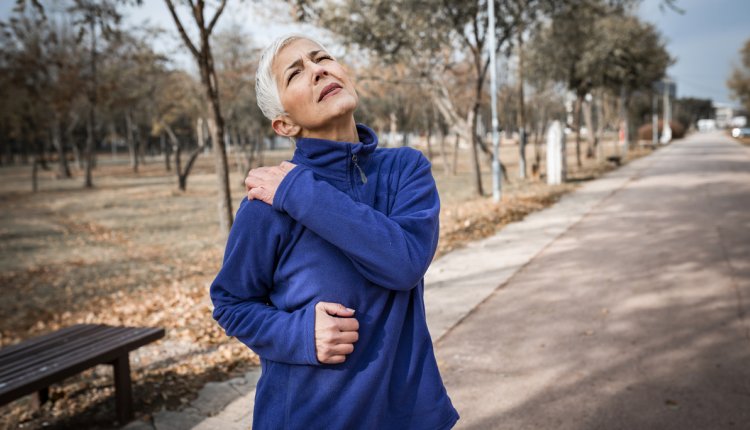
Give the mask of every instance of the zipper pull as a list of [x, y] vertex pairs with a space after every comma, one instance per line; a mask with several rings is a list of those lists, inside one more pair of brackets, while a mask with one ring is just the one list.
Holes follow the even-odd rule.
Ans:
[[352, 160], [355, 166], [358, 170], [360, 174], [360, 177], [363, 184], [367, 184], [367, 178], [363, 171], [357, 163], [358, 156], [355, 154], [352, 155]]

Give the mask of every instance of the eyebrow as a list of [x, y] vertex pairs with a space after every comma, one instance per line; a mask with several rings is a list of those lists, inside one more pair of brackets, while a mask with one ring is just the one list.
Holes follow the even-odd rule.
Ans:
[[[286, 75], [289, 70], [302, 65], [303, 60], [300, 58], [295, 61], [285, 69], [284, 73], [285, 77]], [[323, 50], [315, 50], [308, 52], [308, 57], [310, 58], [314, 58], [318, 53], [323, 52]]]

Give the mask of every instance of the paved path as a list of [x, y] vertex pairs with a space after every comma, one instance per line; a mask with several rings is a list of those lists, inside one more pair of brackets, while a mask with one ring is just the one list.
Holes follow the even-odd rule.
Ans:
[[750, 201], [750, 150], [717, 133], [691, 136], [592, 183], [570, 196], [572, 200], [599, 193], [584, 215], [549, 242], [547, 246], [436, 343], [437, 356], [447, 389], [462, 417], [458, 429], [750, 429]]
[[[434, 341], [438, 341], [438, 356], [450, 393], [463, 417], [459, 425], [463, 427], [557, 428], [557, 424], [543, 425], [497, 418], [513, 412], [512, 407], [534, 393], [532, 379], [545, 376], [548, 369], [541, 373], [515, 374], [508, 368], [491, 366], [508, 366], [510, 357], [530, 364], [540, 354], [534, 345], [550, 345], [554, 342], [528, 340], [521, 344], [523, 332], [539, 312], [540, 295], [530, 295], [523, 290], [506, 299], [516, 282], [528, 273], [537, 273], [538, 269], [529, 269], [563, 243], [570, 247], [577, 246], [568, 242], [571, 235], [632, 187], [644, 173], [660, 163], [670, 165], [670, 158], [683, 152], [682, 145], [693, 153], [709, 150], [728, 159], [731, 169], [747, 172], [747, 156], [743, 159], [742, 148], [724, 143], [719, 148], [721, 154], [692, 140], [662, 149], [652, 156], [637, 160], [565, 196], [554, 206], [528, 216], [521, 222], [508, 225], [496, 235], [445, 255], [431, 265], [426, 277], [425, 296], [429, 327]], [[257, 370], [239, 378], [225, 382], [208, 384], [196, 399], [183, 411], [165, 411], [156, 414], [152, 423], [136, 421], [126, 427], [130, 430], [153, 429], [246, 429], [250, 427]], [[567, 294], [559, 287], [568, 284], [561, 276], [552, 276], [555, 289], [546, 284], [544, 301], [555, 302], [561, 296], [572, 297], [584, 291]], [[625, 260], [613, 254], [593, 256], [587, 268], [596, 271], [603, 260], [627, 271]], [[639, 232], [616, 229], [619, 236], [605, 234], [615, 227], [605, 223], [602, 230], [596, 233], [616, 242]], [[489, 327], [481, 327], [481, 339], [472, 338], [474, 321], [482, 317]], [[663, 176], [661, 182], [677, 188], [686, 185], [680, 179]], [[563, 328], [559, 319], [547, 319], [538, 328]], [[560, 355], [552, 355], [548, 358], [562, 367], [560, 359], [570, 354], [570, 350], [563, 349]], [[586, 328], [581, 336], [596, 337], [594, 329]], [[516, 386], [507, 384], [508, 375], [516, 375]], [[474, 383], [477, 379], [496, 386], [492, 388]], [[720, 172], [727, 168], [720, 163], [711, 168]], [[502, 376], [499, 381], [486, 377], [494, 373]], [[606, 316], [612, 310], [594, 309]], [[669, 403], [670, 408], [678, 409], [681, 405]], [[733, 262], [737, 271], [741, 270], [739, 262]], [[715, 179], [730, 182], [736, 180], [733, 175], [731, 179]], [[503, 304], [499, 310], [492, 302]], [[741, 236], [732, 236], [741, 244]], [[575, 309], [568, 309], [571, 315], [576, 315]], [[525, 351], [531, 353], [528, 357], [520, 355]], [[535, 408], [530, 417], [539, 415]], [[575, 423], [572, 428], [582, 428]], [[539, 386], [537, 392], [546, 388]]]

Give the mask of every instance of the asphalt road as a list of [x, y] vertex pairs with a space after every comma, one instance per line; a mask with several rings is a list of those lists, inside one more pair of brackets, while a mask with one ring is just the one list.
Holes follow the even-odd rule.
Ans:
[[472, 429], [750, 429], [750, 176], [750, 150], [719, 133], [695, 135], [664, 148], [648, 157], [621, 188], [609, 195], [548, 246], [441, 339], [435, 347], [447, 390], [462, 417], [457, 428]]

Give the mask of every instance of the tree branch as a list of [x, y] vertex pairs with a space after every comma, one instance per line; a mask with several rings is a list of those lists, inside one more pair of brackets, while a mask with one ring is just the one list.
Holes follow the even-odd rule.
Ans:
[[207, 29], [207, 33], [210, 35], [219, 17], [222, 13], [226, 4], [226, 0], [222, 0], [222, 1], [219, 7], [215, 13], [209, 24]]
[[188, 48], [197, 60], [201, 57], [199, 52], [189, 38], [179, 18], [176, 13], [174, 5], [172, 0], [165, 0], [165, 1], [182, 38]]

